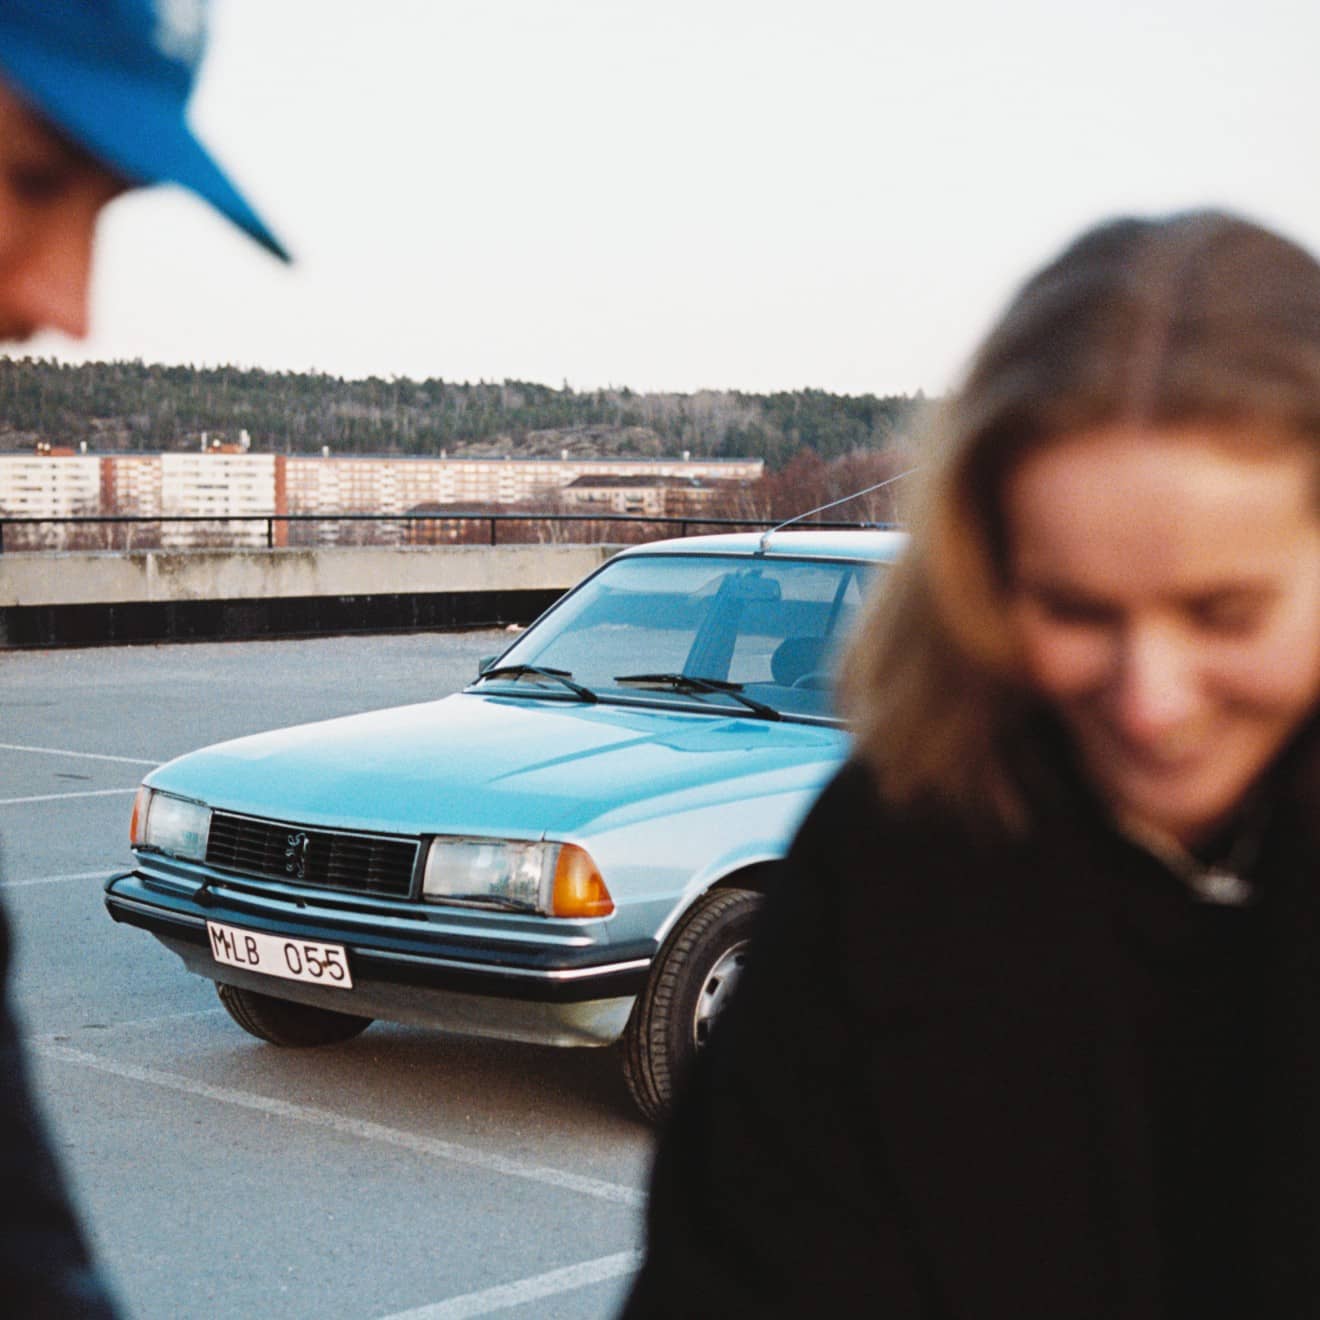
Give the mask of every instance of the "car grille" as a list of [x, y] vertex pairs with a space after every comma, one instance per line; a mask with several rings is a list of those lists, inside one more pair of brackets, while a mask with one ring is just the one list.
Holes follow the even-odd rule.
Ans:
[[408, 898], [419, 844], [413, 839], [322, 830], [219, 812], [213, 812], [205, 861], [212, 866], [278, 881], [343, 891]]

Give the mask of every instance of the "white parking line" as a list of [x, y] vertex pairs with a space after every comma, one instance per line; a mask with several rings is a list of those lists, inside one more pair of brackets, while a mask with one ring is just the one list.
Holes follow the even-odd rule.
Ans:
[[[227, 1016], [226, 1011], [223, 1007], [212, 1008], [179, 1012], [117, 1021], [111, 1024], [111, 1029], [118, 1030], [147, 1027], [184, 1020], [215, 1016]], [[38, 1045], [61, 1044], [70, 1040], [69, 1036], [56, 1033], [47, 1033], [29, 1038], [32, 1048], [37, 1049]]]
[[500, 1285], [433, 1304], [383, 1317], [382, 1320], [457, 1320], [486, 1315], [632, 1273], [641, 1265], [641, 1251], [628, 1251], [554, 1270], [505, 1285]]
[[96, 879], [103, 880], [115, 873], [113, 869], [103, 868], [99, 870], [0, 882], [0, 891], [25, 887]]
[[637, 1209], [643, 1205], [645, 1193], [635, 1188], [575, 1174], [358, 1119], [314, 1106], [304, 1105], [197, 1081], [183, 1076], [111, 1060], [68, 1047], [41, 1041], [32, 1044], [33, 1052], [48, 1059], [97, 1070], [118, 1077], [244, 1108], [274, 1117], [307, 1123], [359, 1139], [377, 1142], [486, 1171], [579, 1193], [600, 1200]]
[[139, 1018], [127, 1019], [114, 1023], [115, 1028], [130, 1028], [150, 1026], [182, 1020], [213, 1016], [227, 1016], [226, 1010], [221, 1006], [213, 1008], [183, 1011]]
[[29, 745], [0, 743], [0, 750], [6, 750], [130, 764], [152, 766], [163, 764], [160, 759], [145, 759]]
[[53, 794], [37, 795], [0, 799], [0, 806], [12, 805], [114, 795], [121, 794], [126, 795], [136, 793], [137, 787], [94, 790], [87, 790]]

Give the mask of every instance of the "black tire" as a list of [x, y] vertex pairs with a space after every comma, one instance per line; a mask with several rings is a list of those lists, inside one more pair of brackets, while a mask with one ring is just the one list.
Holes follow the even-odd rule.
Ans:
[[647, 985], [637, 999], [622, 1039], [623, 1069], [628, 1088], [640, 1112], [653, 1123], [663, 1120], [669, 1112], [676, 1090], [736, 981], [762, 898], [756, 891], [731, 888], [710, 891], [694, 904], [670, 934], [656, 958]]
[[372, 1019], [276, 998], [257, 992], [221, 983], [215, 985], [221, 1002], [233, 1020], [248, 1033], [267, 1042], [284, 1047], [309, 1047], [339, 1043], [355, 1037], [372, 1024]]

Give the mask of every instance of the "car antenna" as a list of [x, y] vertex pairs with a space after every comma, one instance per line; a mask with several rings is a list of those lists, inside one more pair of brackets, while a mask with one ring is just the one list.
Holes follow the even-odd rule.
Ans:
[[768, 550], [768, 543], [771, 536], [789, 526], [802, 520], [892, 484], [918, 471], [918, 467], [913, 467], [891, 477], [827, 503], [794, 516], [763, 532], [758, 542], [757, 553], [762, 554]]

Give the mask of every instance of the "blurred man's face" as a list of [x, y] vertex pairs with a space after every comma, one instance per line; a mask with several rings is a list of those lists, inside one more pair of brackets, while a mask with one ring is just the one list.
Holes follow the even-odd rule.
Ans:
[[95, 225], [103, 206], [125, 188], [122, 181], [57, 132], [0, 82], [0, 342], [25, 340], [42, 328], [51, 328], [82, 338], [88, 330], [88, 296]]

